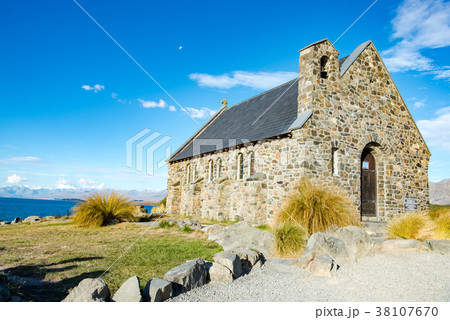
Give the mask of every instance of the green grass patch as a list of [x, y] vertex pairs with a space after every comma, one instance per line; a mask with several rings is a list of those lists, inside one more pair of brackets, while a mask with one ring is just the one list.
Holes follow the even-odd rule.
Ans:
[[[19, 288], [35, 301], [60, 301], [68, 294], [68, 290], [74, 287], [83, 279], [99, 277], [109, 268], [102, 278], [107, 282], [112, 294], [130, 277], [136, 275], [140, 277], [142, 288], [152, 276], [162, 278], [167, 271], [176, 266], [184, 263], [188, 260], [200, 257], [207, 260], [211, 260], [213, 255], [223, 249], [215, 243], [198, 237], [198, 233], [185, 233], [177, 228], [169, 229], [147, 229], [147, 227], [126, 223], [100, 228], [82, 227], [72, 224], [54, 223], [50, 221], [31, 225], [7, 226], [0, 228], [0, 265], [8, 267], [5, 272], [23, 277], [29, 277], [49, 282], [49, 285]], [[144, 232], [143, 237], [113, 265], [116, 260]]]

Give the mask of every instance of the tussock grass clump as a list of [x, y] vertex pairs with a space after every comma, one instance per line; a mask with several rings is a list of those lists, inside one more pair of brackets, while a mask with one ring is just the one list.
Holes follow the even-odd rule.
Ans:
[[439, 239], [446, 240], [450, 239], [450, 206], [430, 205], [429, 211], [416, 213], [404, 214], [388, 222], [387, 229], [389, 238], [396, 238], [415, 239], [421, 241], [428, 239]]
[[280, 257], [289, 258], [300, 257], [303, 252], [306, 245], [306, 235], [303, 229], [292, 223], [286, 222], [274, 228], [275, 242], [275, 248], [276, 252]]
[[390, 238], [398, 238], [413, 239], [417, 240], [422, 241], [430, 237], [432, 231], [431, 220], [426, 214], [422, 213], [411, 213], [402, 215], [388, 222], [387, 227], [387, 233]]
[[96, 193], [86, 198], [84, 202], [78, 203], [73, 209], [74, 211], [73, 222], [78, 225], [82, 226], [99, 227], [105, 225], [109, 219], [116, 219], [120, 221], [135, 221], [136, 219], [134, 214], [135, 210], [135, 206], [132, 205], [127, 198], [115, 192], [111, 192], [109, 193]]
[[335, 226], [340, 227], [351, 225], [361, 226], [360, 224], [356, 209], [350, 200], [345, 195], [338, 191], [311, 183], [308, 179], [302, 179], [297, 188], [288, 198], [283, 208], [277, 216], [277, 222], [282, 223], [287, 222], [293, 219], [305, 229], [307, 233], [312, 234], [318, 232], [324, 232]]

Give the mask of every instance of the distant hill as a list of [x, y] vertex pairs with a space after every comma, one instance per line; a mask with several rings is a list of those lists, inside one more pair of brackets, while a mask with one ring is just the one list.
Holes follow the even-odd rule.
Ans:
[[[12, 187], [0, 187], [0, 197], [17, 198], [42, 199], [82, 199], [94, 192], [99, 191], [103, 191], [105, 190], [89, 189], [47, 189], [43, 188], [37, 189], [32, 189], [22, 186], [16, 186]], [[146, 190], [142, 191], [132, 190], [115, 190], [128, 197], [132, 200], [152, 202], [158, 202], [166, 196], [166, 190], [160, 191], [156, 191]]]
[[441, 181], [436, 183], [431, 182], [429, 183], [430, 199], [430, 204], [450, 205], [450, 179], [445, 179]]

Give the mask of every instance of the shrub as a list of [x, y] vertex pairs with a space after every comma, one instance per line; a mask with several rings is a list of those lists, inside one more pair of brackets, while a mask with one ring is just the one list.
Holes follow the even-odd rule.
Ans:
[[115, 192], [108, 193], [96, 193], [86, 198], [84, 202], [80, 202], [74, 206], [74, 214], [73, 219], [74, 223], [83, 226], [92, 226], [99, 227], [105, 225], [108, 220], [112, 219], [116, 219], [120, 221], [135, 221], [136, 219], [134, 214], [135, 208], [128, 200], [128, 199]]
[[159, 223], [159, 227], [162, 228], [167, 229], [172, 227], [175, 225], [170, 224], [168, 220], [163, 220]]
[[431, 220], [426, 214], [422, 213], [411, 213], [402, 215], [388, 222], [387, 227], [387, 231], [389, 238], [397, 238], [414, 239], [422, 241], [429, 237], [430, 237], [433, 228]]
[[191, 229], [188, 225], [185, 225], [182, 230], [182, 231], [187, 233], [191, 233], [195, 230]]
[[286, 222], [274, 229], [275, 241], [275, 249], [277, 253], [280, 257], [300, 257], [304, 250], [306, 243], [305, 237], [306, 235], [303, 229], [292, 223]]
[[326, 231], [334, 226], [341, 227], [351, 225], [359, 226], [360, 224], [355, 208], [350, 200], [346, 196], [339, 192], [331, 189], [316, 185], [305, 179], [302, 179], [299, 185], [296, 189], [288, 198], [285, 205], [278, 215], [276, 219], [278, 223], [284, 223], [292, 219], [302, 226], [309, 234]]

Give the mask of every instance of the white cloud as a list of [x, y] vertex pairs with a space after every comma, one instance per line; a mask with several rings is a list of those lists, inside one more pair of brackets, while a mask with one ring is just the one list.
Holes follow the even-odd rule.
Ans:
[[114, 93], [114, 91], [111, 95], [111, 97], [121, 103], [127, 103], [127, 100], [125, 100], [118, 98], [118, 93]]
[[70, 184], [65, 178], [59, 178], [56, 183], [55, 186], [56, 189], [73, 189], [77, 188], [75, 186]]
[[173, 106], [169, 106], [169, 111], [176, 111], [176, 108]]
[[298, 77], [298, 74], [294, 72], [257, 72], [235, 71], [230, 74], [217, 75], [213, 75], [197, 73], [190, 74], [189, 77], [192, 80], [197, 81], [198, 84], [203, 87], [212, 87], [222, 89], [228, 89], [237, 86], [244, 86], [256, 89], [269, 89], [288, 81]]
[[89, 179], [81, 178], [80, 177], [79, 182], [80, 188], [85, 189], [103, 189], [105, 185], [104, 183], [100, 183]]
[[23, 181], [27, 181], [29, 179], [22, 177], [18, 176], [17, 174], [14, 174], [8, 177], [7, 178], [7, 183], [15, 184], [19, 183]]
[[83, 85], [80, 87], [87, 91], [95, 90], [94, 91], [94, 92], [98, 92], [104, 89], [104, 86], [102, 85], [97, 84], [93, 86], [92, 87], [88, 85]]
[[159, 102], [153, 101], [148, 100], [148, 101], [142, 99], [138, 99], [139, 102], [141, 103], [142, 107], [147, 108], [165, 108], [168, 106], [166, 102], [164, 100], [160, 99]]
[[22, 157], [13, 157], [0, 159], [0, 163], [6, 163], [10, 164], [21, 163], [34, 163], [43, 162], [43, 160], [37, 157], [31, 156], [26, 156]]
[[400, 41], [392, 47], [382, 52], [383, 59], [390, 71], [397, 72], [412, 70], [429, 72], [436, 75], [435, 78], [450, 79], [450, 73], [447, 67], [436, 66], [431, 58], [424, 56], [422, 51], [425, 49], [435, 49], [450, 46], [450, 2], [444, 2], [441, 0], [406, 0], [397, 9], [397, 16], [392, 20], [393, 30], [392, 38]]
[[178, 49], [181, 50], [184, 48], [181, 46], [180, 45]]
[[436, 117], [430, 120], [421, 120], [416, 122], [428, 145], [430, 146], [443, 148], [450, 151], [450, 107], [438, 109], [435, 113]]
[[425, 105], [426, 99], [422, 99], [424, 100], [417, 101], [413, 103], [413, 105], [414, 109], [418, 109], [424, 107]]
[[186, 112], [190, 117], [195, 118], [208, 118], [215, 114], [216, 111], [210, 109], [205, 107], [199, 109], [193, 108], [188, 108], [183, 108], [182, 111]]

